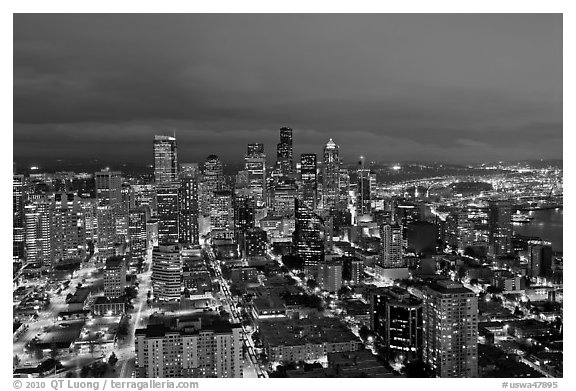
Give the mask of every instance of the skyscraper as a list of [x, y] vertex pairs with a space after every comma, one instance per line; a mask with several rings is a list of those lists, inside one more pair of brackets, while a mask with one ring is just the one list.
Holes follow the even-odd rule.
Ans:
[[288, 176], [292, 175], [294, 171], [293, 154], [293, 138], [292, 129], [287, 127], [282, 127], [280, 130], [280, 142], [277, 146], [277, 168], [280, 175], [284, 176]]
[[163, 245], [161, 244], [153, 249], [152, 260], [152, 281], [153, 291], [155, 299], [162, 301], [180, 301], [181, 293], [182, 262], [179, 251], [176, 245]]
[[380, 226], [380, 240], [379, 263], [383, 268], [397, 268], [406, 267], [403, 261], [402, 246], [403, 241], [402, 236], [402, 228], [398, 225], [384, 224]]
[[26, 262], [31, 263], [39, 263], [45, 266], [51, 266], [52, 258], [52, 251], [51, 247], [52, 241], [51, 237], [52, 227], [51, 223], [50, 202], [46, 196], [42, 196], [32, 201], [24, 207], [25, 229], [24, 237], [25, 243], [25, 254]]
[[179, 238], [178, 230], [179, 204], [179, 193], [180, 191], [178, 182], [173, 182], [171, 183], [166, 183], [157, 186], [158, 227], [158, 242], [161, 244], [177, 243]]
[[108, 169], [104, 169], [94, 174], [95, 179], [96, 195], [98, 202], [98, 206], [110, 206], [114, 208], [119, 207], [122, 202], [122, 177], [120, 172], [115, 171], [111, 171]]
[[248, 184], [250, 192], [253, 196], [256, 202], [257, 207], [263, 207], [266, 202], [266, 157], [263, 144], [259, 143], [255, 143], [251, 144], [248, 144], [247, 153], [245, 156], [245, 169], [248, 173]]
[[357, 172], [357, 178], [358, 182], [357, 185], [357, 214], [362, 215], [369, 214], [372, 209], [372, 200], [373, 194], [375, 190], [376, 180], [374, 173], [372, 173], [370, 169], [360, 168]]
[[552, 247], [550, 242], [539, 240], [530, 240], [528, 243], [528, 265], [527, 276], [535, 278], [540, 277], [544, 277], [551, 272], [553, 255]]
[[204, 162], [203, 173], [203, 178], [199, 184], [200, 202], [200, 207], [202, 215], [208, 215], [210, 210], [210, 202], [215, 191], [223, 190], [224, 185], [223, 172], [223, 164], [217, 155], [209, 155]]
[[124, 290], [126, 283], [126, 260], [122, 257], [111, 257], [106, 260], [104, 274], [104, 296], [111, 299], [120, 297], [124, 294]]
[[232, 195], [230, 191], [224, 190], [222, 191], [218, 191], [213, 194], [210, 211], [210, 229], [212, 238], [225, 238], [230, 239], [234, 237], [234, 211], [232, 201]]
[[512, 227], [511, 216], [512, 204], [508, 201], [490, 201], [488, 208], [489, 241], [489, 248], [491, 253], [496, 256], [508, 254], [512, 251], [511, 239], [512, 235]]
[[305, 268], [310, 272], [314, 273], [317, 269], [318, 264], [324, 261], [325, 252], [324, 241], [324, 230], [323, 221], [312, 210], [305, 206], [301, 200], [296, 199], [295, 204], [295, 227], [293, 240], [297, 255], [303, 259]]
[[81, 207], [79, 197], [73, 194], [62, 193], [58, 193], [53, 196], [52, 203], [50, 210], [51, 214], [51, 245], [53, 261], [54, 262], [70, 258], [76, 258], [83, 259], [86, 253], [86, 237], [83, 211]]
[[13, 175], [13, 261], [23, 261], [25, 256], [24, 250], [25, 246], [24, 231], [24, 222], [25, 218], [24, 213], [24, 208], [25, 204], [24, 199], [24, 175]]
[[301, 198], [304, 205], [312, 210], [316, 209], [317, 203], [317, 193], [318, 189], [317, 172], [317, 158], [316, 154], [302, 154], [301, 157], [300, 173], [301, 179]]
[[179, 319], [174, 322], [165, 322], [170, 325], [162, 324], [149, 325], [144, 329], [135, 330], [135, 343], [137, 376], [151, 378], [239, 378], [243, 377], [242, 342], [242, 327], [238, 324], [233, 324], [215, 317], [199, 317], [195, 319]]
[[403, 288], [395, 286], [378, 288], [370, 293], [370, 327], [386, 349], [391, 358], [393, 354], [402, 355], [406, 358], [413, 360], [421, 360], [422, 356], [423, 321], [422, 314], [422, 301]]
[[156, 184], [161, 184], [177, 180], [178, 167], [177, 158], [176, 138], [175, 137], [160, 135], [155, 135], [153, 147], [154, 147], [154, 176]]
[[198, 224], [199, 212], [198, 181], [198, 176], [190, 172], [184, 173], [183, 171], [180, 176], [180, 194], [179, 201], [180, 203], [178, 224], [179, 222], [179, 239], [180, 243], [199, 244], [199, 228]]
[[130, 250], [130, 252], [133, 258], [141, 258], [145, 256], [148, 245], [146, 226], [147, 219], [146, 206], [140, 206], [142, 207], [132, 208], [129, 212], [129, 222], [128, 235]]
[[423, 345], [423, 360], [431, 367], [438, 377], [478, 377], [478, 300], [474, 292], [464, 287], [459, 283], [449, 280], [441, 280], [435, 284], [423, 288], [424, 299], [423, 304], [423, 328], [424, 332]]
[[323, 198], [323, 209], [329, 209], [338, 206], [340, 190], [339, 188], [340, 170], [341, 164], [339, 154], [339, 148], [331, 138], [324, 148], [323, 173], [323, 184], [322, 188]]

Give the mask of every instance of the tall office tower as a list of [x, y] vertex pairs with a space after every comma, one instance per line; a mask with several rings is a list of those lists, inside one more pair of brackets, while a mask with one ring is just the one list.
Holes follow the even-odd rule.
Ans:
[[96, 244], [97, 254], [97, 258], [102, 261], [115, 255], [116, 239], [116, 232], [115, 213], [113, 208], [109, 206], [97, 206], [97, 240]]
[[122, 177], [120, 172], [112, 171], [106, 169], [95, 173], [94, 175], [95, 179], [96, 195], [98, 202], [98, 206], [108, 206], [117, 207], [122, 204]]
[[302, 154], [301, 157], [300, 167], [301, 189], [301, 197], [303, 204], [311, 210], [315, 210], [317, 205], [318, 193], [317, 166], [317, 158], [316, 154]]
[[215, 191], [223, 190], [224, 184], [223, 169], [223, 165], [218, 156], [216, 155], [211, 155], [206, 158], [204, 165], [202, 182], [201, 180], [199, 187], [200, 197], [200, 206], [202, 215], [207, 216], [210, 210], [210, 202]]
[[130, 202], [130, 207], [135, 208], [145, 206], [149, 207], [152, 216], [156, 216], [157, 212], [157, 203], [156, 190], [154, 185], [150, 184], [144, 185], [132, 185], [131, 188], [132, 192], [131, 193], [132, 200]]
[[363, 278], [364, 266], [363, 260], [355, 257], [343, 257], [343, 272], [342, 277], [344, 281], [351, 285], [356, 285], [360, 284]]
[[347, 168], [342, 167], [340, 168], [339, 183], [339, 209], [346, 209], [348, 205], [349, 196], [350, 188], [350, 177], [349, 172]]
[[474, 292], [464, 287], [459, 283], [449, 280], [442, 280], [434, 284], [423, 288], [423, 328], [424, 332], [423, 345], [423, 361], [431, 366], [438, 377], [478, 377], [478, 300]]
[[140, 207], [130, 209], [129, 214], [129, 223], [128, 236], [130, 249], [130, 253], [133, 258], [145, 258], [148, 245], [146, 225], [147, 219], [147, 213], [145, 205]]
[[13, 261], [23, 261], [25, 256], [24, 250], [25, 246], [24, 233], [24, 204], [25, 206], [24, 197], [24, 175], [13, 175]]
[[357, 172], [357, 214], [362, 215], [369, 214], [372, 209], [372, 199], [375, 192], [376, 181], [376, 177], [374, 173], [372, 173], [370, 169], [359, 168]]
[[329, 209], [334, 208], [338, 205], [340, 192], [339, 185], [341, 163], [339, 155], [339, 148], [331, 138], [324, 148], [323, 173], [323, 184], [322, 188], [323, 196], [323, 209]]
[[86, 240], [83, 211], [80, 205], [80, 198], [74, 194], [58, 193], [54, 195], [51, 207], [51, 243], [53, 262], [71, 258], [78, 258], [83, 259], [86, 254]]
[[267, 232], [258, 227], [248, 229], [244, 234], [244, 250], [243, 252], [246, 257], [261, 257], [266, 256], [267, 244]]
[[539, 277], [544, 277], [552, 272], [552, 267], [553, 253], [551, 243], [546, 241], [538, 240], [530, 240], [528, 243], [528, 262], [527, 275], [534, 278]]
[[154, 176], [156, 184], [161, 184], [176, 181], [178, 173], [176, 138], [171, 136], [155, 135], [153, 147], [154, 149]]
[[403, 241], [402, 234], [402, 228], [398, 225], [385, 224], [380, 226], [380, 239], [379, 264], [382, 268], [401, 268], [406, 266], [403, 260], [402, 245]]
[[370, 327], [386, 349], [391, 358], [393, 354], [403, 355], [410, 360], [422, 360], [423, 316], [422, 301], [403, 288], [395, 286], [378, 288], [370, 293]]
[[295, 181], [292, 179], [284, 176], [283, 178], [275, 182], [269, 195], [270, 197], [269, 205], [274, 216], [281, 217], [294, 217], [294, 201], [297, 196], [297, 189]]
[[253, 195], [256, 202], [257, 207], [261, 207], [265, 206], [266, 200], [266, 157], [263, 144], [259, 143], [254, 143], [252, 144], [248, 144], [247, 153], [245, 156], [245, 170], [248, 171], [248, 177], [250, 193]]
[[325, 261], [318, 264], [318, 283], [321, 289], [330, 292], [338, 292], [342, 286], [342, 279], [343, 267], [342, 262], [338, 261]]
[[238, 242], [239, 236], [255, 226], [255, 215], [256, 205], [254, 199], [249, 195], [239, 194], [235, 194], [233, 199], [234, 219], [234, 227]]
[[88, 241], [93, 245], [96, 243], [98, 236], [97, 226], [98, 220], [97, 221], [98, 200], [95, 198], [80, 198], [80, 207], [82, 210], [84, 217], [84, 225], [85, 229], [86, 239]]
[[210, 227], [212, 238], [224, 238], [229, 239], [234, 238], [234, 211], [232, 201], [232, 192], [225, 190], [223, 191], [218, 191], [213, 194], [210, 210]]
[[161, 301], [179, 301], [181, 297], [181, 288], [182, 262], [179, 250], [177, 246], [173, 244], [169, 245], [163, 245], [161, 244], [153, 249], [152, 258], [152, 284], [154, 297]]
[[158, 242], [161, 244], [177, 243], [179, 238], [178, 230], [179, 204], [179, 195], [180, 191], [178, 182], [174, 182], [170, 183], [165, 183], [156, 187], [157, 195], [158, 219]]
[[296, 251], [296, 255], [300, 256], [304, 261], [305, 268], [312, 273], [317, 270], [318, 264], [324, 261], [325, 250], [324, 243], [324, 230], [323, 221], [312, 210], [307, 207], [298, 199], [295, 200], [295, 228], [293, 238]]
[[293, 139], [292, 128], [282, 127], [280, 130], [280, 142], [277, 146], [277, 168], [280, 175], [285, 176], [289, 176], [294, 173], [293, 152]]
[[141, 378], [243, 378], [242, 341], [242, 327], [238, 324], [233, 324], [215, 317], [204, 317], [196, 319], [186, 320], [182, 319], [170, 327], [164, 324], [149, 325], [144, 329], [135, 330], [135, 345], [137, 376]]
[[512, 251], [511, 241], [512, 233], [511, 213], [512, 205], [509, 201], [490, 201], [488, 208], [489, 243], [491, 253], [496, 256], [508, 254]]
[[105, 263], [104, 278], [104, 296], [111, 299], [119, 297], [123, 295], [126, 283], [126, 260], [122, 257], [115, 256], [107, 259]]
[[180, 198], [179, 217], [178, 221], [179, 225], [179, 241], [182, 243], [195, 244], [199, 244], [199, 227], [198, 223], [199, 213], [198, 176], [197, 173], [188, 172], [180, 174]]
[[52, 231], [50, 207], [52, 203], [45, 197], [39, 197], [24, 207], [25, 231], [24, 235], [25, 245], [25, 258], [27, 263], [39, 263], [45, 266], [51, 266], [52, 258], [52, 252], [51, 248], [52, 240], [51, 229]]
[[197, 178], [199, 178], [201, 174], [200, 168], [198, 163], [181, 163], [180, 166], [179, 176], [185, 175], [186, 176], [191, 176]]

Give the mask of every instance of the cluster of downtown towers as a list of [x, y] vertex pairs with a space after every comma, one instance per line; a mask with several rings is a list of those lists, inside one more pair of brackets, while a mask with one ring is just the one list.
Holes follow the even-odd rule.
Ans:
[[[208, 155], [203, 164], [178, 162], [176, 138], [171, 136], [155, 136], [153, 141], [154, 183], [125, 186], [122, 173], [107, 169], [94, 173], [95, 197], [91, 202], [82, 202], [77, 194], [56, 194], [51, 198], [27, 203], [26, 182], [24, 175], [14, 175], [14, 260], [50, 264], [58, 260], [85, 255], [87, 238], [91, 238], [98, 258], [104, 260], [129, 250], [132, 257], [144, 257], [150, 244], [173, 251], [174, 245], [199, 245], [209, 241], [237, 245], [242, 257], [262, 257], [267, 255], [269, 243], [285, 243], [303, 262], [306, 274], [311, 278], [324, 281], [323, 287], [333, 285], [329, 275], [319, 276], [319, 270], [328, 275], [331, 269], [326, 267], [333, 255], [335, 231], [341, 227], [357, 225], [362, 218], [377, 213], [373, 210], [377, 177], [360, 159], [355, 174], [343, 166], [338, 145], [330, 139], [324, 147], [322, 161], [313, 153], [302, 154], [298, 162], [294, 159], [292, 128], [281, 128], [276, 161], [271, 170], [267, 165], [264, 147], [262, 143], [248, 143], [243, 169], [231, 178], [224, 175], [222, 162], [217, 155]], [[390, 311], [392, 301], [399, 310], [398, 324], [372, 322], [374, 327], [400, 330], [396, 341], [409, 353], [422, 351], [422, 343], [427, 344], [426, 362], [442, 377], [475, 377], [478, 372], [477, 362], [478, 312], [476, 295], [461, 284], [443, 280], [425, 289], [426, 306], [409, 294], [392, 290], [373, 297], [373, 303], [382, 300], [383, 311]], [[376, 274], [393, 279], [407, 277], [407, 267], [403, 255], [403, 228], [390, 213], [378, 214], [380, 245]], [[180, 286], [173, 290], [169, 281], [153, 281], [154, 297], [162, 301], [180, 300]], [[275, 229], [265, 229], [260, 222], [269, 219], [276, 221]], [[79, 220], [83, 220], [83, 233], [79, 231]], [[428, 319], [426, 326], [422, 324], [422, 317]]]

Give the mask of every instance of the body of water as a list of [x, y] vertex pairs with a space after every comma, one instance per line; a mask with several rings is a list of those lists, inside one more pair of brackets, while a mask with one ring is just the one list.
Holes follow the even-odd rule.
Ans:
[[563, 208], [543, 210], [533, 211], [529, 214], [535, 218], [526, 224], [513, 224], [513, 229], [515, 233], [527, 236], [536, 236], [552, 243], [553, 250], [558, 251], [563, 251]]

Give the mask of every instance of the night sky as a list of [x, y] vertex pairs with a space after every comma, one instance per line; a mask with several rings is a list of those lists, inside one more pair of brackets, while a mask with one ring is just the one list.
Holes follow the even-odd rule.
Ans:
[[320, 152], [330, 137], [339, 145], [346, 163], [353, 163], [361, 154], [374, 161], [435, 161], [461, 162], [547, 158], [562, 158], [562, 18], [560, 14], [397, 15], [391, 14], [301, 15], [29, 15], [14, 15], [14, 160], [44, 162], [60, 159], [87, 159], [152, 164], [152, 135], [177, 133], [180, 162], [199, 162], [213, 152], [229, 162], [240, 162], [249, 142], [263, 142], [270, 162], [274, 161], [281, 126], [294, 128], [295, 153]]

